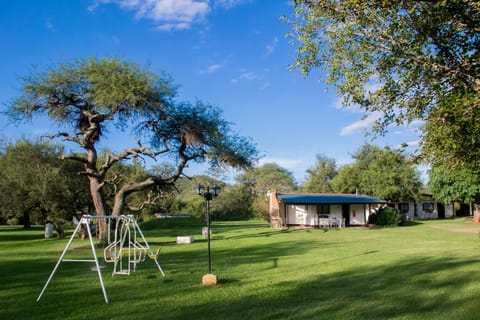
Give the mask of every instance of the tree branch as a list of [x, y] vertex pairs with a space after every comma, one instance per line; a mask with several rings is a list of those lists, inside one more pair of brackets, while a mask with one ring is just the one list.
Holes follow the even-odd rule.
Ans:
[[100, 170], [100, 173], [103, 175], [110, 169], [113, 164], [117, 162], [125, 159], [129, 159], [129, 157], [138, 158], [142, 158], [142, 156], [146, 156], [151, 158], [151, 159], [155, 160], [158, 155], [169, 151], [169, 149], [165, 142], [164, 147], [166, 148], [159, 151], [154, 152], [148, 147], [144, 147], [141, 142], [141, 140], [137, 140], [138, 148], [129, 148], [125, 149], [122, 153], [118, 154], [108, 154], [105, 161]]
[[61, 160], [74, 160], [82, 163], [83, 164], [88, 164], [88, 160], [82, 157], [74, 155], [62, 155], [58, 158]]
[[145, 200], [137, 206], [130, 205], [126, 206], [132, 211], [136, 211], [137, 212], [142, 210], [148, 206], [155, 204], [159, 200], [163, 197], [163, 194], [161, 193], [154, 195], [153, 193], [149, 193], [147, 196], [147, 199]]
[[44, 135], [40, 137], [43, 138], [54, 139], [59, 137], [63, 137], [68, 141], [74, 142], [81, 145], [81, 140], [76, 137], [71, 136], [66, 132], [59, 132], [59, 133], [52, 135]]

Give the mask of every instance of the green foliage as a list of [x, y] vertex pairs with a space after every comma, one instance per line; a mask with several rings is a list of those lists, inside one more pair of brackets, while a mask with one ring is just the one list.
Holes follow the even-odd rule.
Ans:
[[274, 190], [288, 192], [294, 191], [296, 187], [293, 175], [290, 171], [274, 163], [267, 163], [262, 165], [245, 171], [244, 173], [237, 176], [236, 180], [243, 190], [246, 199], [249, 198], [250, 213], [249, 217], [256, 217], [268, 220], [269, 218], [269, 209], [268, 190]]
[[225, 186], [223, 187], [219, 196], [211, 202], [212, 208], [211, 210], [212, 218], [216, 220], [237, 220], [246, 219], [252, 217], [252, 204], [254, 197], [250, 190], [240, 185], [234, 186]]
[[[221, 188], [219, 196], [215, 198], [210, 202], [211, 206], [211, 213], [212, 219], [219, 220], [236, 220], [249, 218], [253, 216], [253, 211], [252, 204], [254, 200], [254, 196], [249, 188], [242, 185], [228, 185], [220, 181], [204, 176], [196, 176], [192, 179], [182, 178], [177, 185], [178, 192], [171, 201], [170, 211], [158, 211], [157, 205], [157, 212], [175, 212], [187, 214], [205, 221], [205, 202], [203, 197], [196, 194], [196, 186], [199, 184], [211, 186], [217, 185]], [[161, 203], [165, 202], [162, 198]]]
[[82, 168], [78, 163], [62, 161], [58, 159], [62, 152], [62, 147], [44, 142], [31, 142], [27, 140], [19, 140], [14, 144], [7, 145], [5, 152], [0, 158], [0, 178], [0, 216], [11, 221], [14, 218], [28, 228], [31, 219], [33, 223], [42, 223], [47, 219], [55, 223], [58, 233], [62, 233], [61, 226], [65, 219], [71, 219], [71, 214], [80, 211], [86, 210], [90, 204], [89, 191], [84, 177], [77, 175]]
[[428, 161], [435, 167], [439, 166], [456, 170], [463, 169], [473, 171], [480, 169], [480, 121], [480, 96], [478, 93], [458, 91], [447, 95], [443, 100], [439, 102], [438, 107], [432, 111], [427, 120], [424, 131], [425, 131], [422, 146], [422, 151]]
[[[367, 112], [377, 112], [382, 115], [373, 128], [374, 132], [384, 133], [389, 125], [408, 123], [417, 119], [426, 120], [421, 150], [424, 157], [435, 167], [439, 167], [433, 177], [434, 196], [446, 201], [448, 197], [459, 198], [472, 197], [477, 186], [468, 188], [464, 182], [475, 180], [480, 164], [480, 76], [480, 39], [479, 35], [480, 7], [475, 0], [429, 1], [365, 1], [295, 0], [295, 18], [285, 19], [291, 28], [289, 36], [298, 47], [296, 63], [292, 66], [308, 75], [312, 69], [319, 68], [327, 74], [326, 82], [335, 86], [345, 105], [357, 104]], [[451, 176], [457, 176], [461, 179], [455, 182]], [[442, 185], [446, 186], [446, 190], [441, 190]], [[448, 173], [449, 169], [457, 173]]]
[[46, 112], [53, 121], [61, 123], [66, 127], [83, 128], [88, 116], [95, 114], [99, 124], [116, 116], [117, 124], [122, 126], [147, 116], [158, 115], [163, 105], [174, 96], [176, 89], [168, 77], [159, 77], [135, 64], [115, 59], [82, 59], [52, 67], [45, 71], [37, 71], [28, 77], [24, 78], [23, 95], [13, 102], [9, 112], [14, 118], [21, 117], [31, 118], [35, 112]]
[[259, 218], [268, 221], [270, 220], [270, 208], [269, 197], [267, 196], [262, 196], [258, 195], [254, 197], [254, 198], [252, 206], [253, 213], [252, 213], [254, 218]]
[[335, 159], [322, 155], [316, 155], [315, 165], [307, 170], [307, 177], [303, 189], [306, 192], [320, 192], [324, 193], [333, 191], [331, 184], [332, 179], [336, 176], [337, 172], [336, 163]]
[[472, 0], [432, 1], [367, 1], [345, 0], [341, 1], [321, 0], [295, 0], [295, 17], [286, 20], [292, 29], [288, 34], [297, 47], [297, 58], [293, 67], [301, 70], [306, 76], [313, 68], [319, 68], [327, 74], [326, 82], [335, 85], [339, 93], [344, 99], [344, 105], [357, 104], [369, 112], [377, 111], [384, 115], [377, 123], [377, 130], [382, 132], [391, 123], [401, 123], [426, 116], [445, 96], [452, 88], [463, 88], [478, 93], [480, 81], [479, 74], [480, 40], [478, 36], [480, 21], [480, 8], [477, 1]]
[[[40, 113], [45, 113], [65, 130], [48, 137], [55, 138], [61, 137], [68, 142], [77, 144], [84, 154], [67, 154], [62, 157], [80, 163], [89, 181], [92, 201], [97, 215], [111, 214], [116, 215], [142, 208], [161, 193], [170, 191], [168, 187], [173, 185], [181, 176], [189, 162], [207, 162], [213, 167], [233, 166], [239, 168], [250, 168], [257, 159], [257, 151], [252, 141], [232, 131], [228, 122], [223, 119], [220, 109], [209, 104], [198, 101], [194, 103], [175, 101], [176, 86], [168, 76], [155, 74], [135, 64], [116, 59], [97, 59], [91, 58], [58, 65], [44, 71], [36, 72], [31, 76], [24, 78], [21, 95], [9, 105], [8, 112], [13, 120], [29, 119]], [[122, 152], [107, 152], [103, 155], [97, 154], [97, 144], [112, 125], [130, 131], [137, 139], [137, 146], [126, 146]], [[170, 166], [167, 170], [147, 172], [137, 161], [145, 157], [156, 160], [163, 156]], [[133, 166], [125, 166], [125, 162], [133, 160]], [[127, 196], [132, 202], [127, 204]]]
[[385, 208], [381, 208], [376, 214], [376, 222], [374, 222], [378, 225], [385, 226], [396, 226], [399, 222], [400, 216], [398, 212], [395, 208], [387, 207]]
[[274, 163], [266, 163], [261, 166], [246, 170], [245, 173], [236, 177], [237, 182], [245, 185], [251, 187], [253, 192], [256, 194], [266, 195], [268, 191], [274, 189], [285, 192], [294, 191], [296, 187], [295, 184], [293, 174], [286, 169]]
[[249, 168], [257, 161], [257, 152], [253, 143], [250, 139], [239, 135], [231, 130], [230, 123], [223, 119], [221, 109], [209, 104], [198, 101], [194, 104], [186, 102], [173, 103], [163, 106], [163, 115], [157, 119], [147, 118], [137, 129], [137, 133], [146, 135], [154, 148], [159, 149], [166, 148], [165, 152], [174, 156], [181, 150], [182, 160], [201, 162], [208, 161], [212, 168], [227, 166], [243, 169]]
[[459, 169], [455, 170], [447, 169], [443, 166], [439, 165], [431, 169], [429, 173], [430, 180], [429, 181], [429, 186], [436, 199], [437, 200], [446, 204], [455, 201], [469, 204], [474, 202], [478, 203], [480, 200], [480, 172], [466, 169]]
[[430, 114], [425, 126], [425, 132], [422, 147], [422, 151], [425, 157], [432, 165], [429, 184], [435, 198], [447, 204], [453, 200], [469, 203], [480, 201], [480, 137], [480, 95], [470, 92], [453, 92], [438, 104], [437, 108]]
[[353, 164], [344, 166], [339, 169], [338, 173], [332, 181], [332, 185], [335, 191], [343, 193], [358, 193], [374, 196], [383, 199], [396, 202], [398, 201], [415, 200], [418, 196], [421, 186], [419, 175], [415, 168], [415, 162], [411, 159], [401, 150], [394, 150], [387, 147], [382, 149], [378, 147], [366, 144], [353, 156], [355, 161]]

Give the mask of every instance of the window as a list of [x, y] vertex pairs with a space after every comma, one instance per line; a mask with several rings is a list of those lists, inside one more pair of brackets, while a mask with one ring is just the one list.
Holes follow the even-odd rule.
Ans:
[[330, 206], [328, 205], [317, 205], [317, 214], [320, 215], [326, 215], [330, 214]]
[[399, 203], [398, 205], [398, 209], [400, 213], [408, 213], [409, 209], [409, 204], [407, 203]]
[[432, 213], [434, 209], [434, 203], [432, 202], [424, 202], [423, 205], [423, 211], [428, 213]]

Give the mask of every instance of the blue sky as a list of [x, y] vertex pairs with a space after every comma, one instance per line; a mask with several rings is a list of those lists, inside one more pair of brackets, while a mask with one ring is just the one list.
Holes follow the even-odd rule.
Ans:
[[[233, 123], [233, 129], [242, 135], [252, 137], [263, 157], [261, 163], [274, 162], [291, 171], [300, 183], [305, 176], [305, 170], [313, 165], [316, 153], [335, 158], [339, 166], [351, 162], [351, 155], [367, 142], [382, 146], [396, 147], [402, 143], [410, 143], [412, 151], [417, 147], [418, 135], [414, 127], [392, 127], [386, 136], [372, 141], [364, 135], [364, 129], [369, 127], [375, 114], [362, 121], [364, 114], [356, 107], [342, 108], [332, 86], [328, 87], [318, 80], [320, 74], [314, 73], [308, 78], [304, 78], [299, 71], [289, 71], [287, 66], [295, 60], [295, 49], [285, 36], [289, 28], [280, 19], [281, 15], [292, 16], [293, 8], [289, 0], [37, 0], [3, 1], [0, 13], [0, 37], [1, 41], [0, 60], [0, 103], [5, 103], [18, 95], [22, 76], [28, 75], [34, 66], [41, 68], [76, 58], [91, 57], [116, 57], [137, 63], [155, 72], [167, 72], [180, 86], [179, 99], [193, 102], [198, 99], [215, 105], [223, 110], [225, 119]], [[0, 116], [1, 136], [13, 139], [21, 137], [33, 138], [43, 133], [56, 131], [46, 119], [17, 127], [8, 124], [6, 117]], [[115, 136], [104, 144], [117, 152], [128, 146], [124, 137]]]

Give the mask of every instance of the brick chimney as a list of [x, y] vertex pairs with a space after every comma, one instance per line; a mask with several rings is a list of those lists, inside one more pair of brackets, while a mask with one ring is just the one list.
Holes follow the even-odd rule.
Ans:
[[272, 228], [276, 228], [281, 227], [280, 213], [279, 208], [279, 204], [276, 191], [275, 189], [269, 191], [269, 207], [270, 221], [270, 225]]

